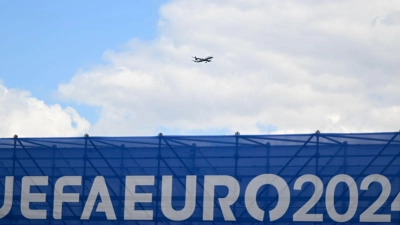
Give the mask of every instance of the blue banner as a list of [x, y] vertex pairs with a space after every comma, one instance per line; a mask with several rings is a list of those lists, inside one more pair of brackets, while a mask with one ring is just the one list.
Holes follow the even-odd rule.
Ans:
[[160, 223], [175, 224], [258, 224], [262, 223], [281, 224], [400, 224], [400, 138], [398, 133], [325, 134], [317, 132], [313, 134], [289, 135], [182, 136], [130, 137], [39, 138], [18, 138], [0, 139], [0, 224], [156, 224]]

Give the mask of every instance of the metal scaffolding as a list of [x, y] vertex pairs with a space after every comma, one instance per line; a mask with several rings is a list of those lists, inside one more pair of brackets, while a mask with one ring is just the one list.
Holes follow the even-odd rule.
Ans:
[[[379, 174], [384, 176], [390, 181], [391, 191], [387, 200], [376, 212], [376, 214], [391, 214], [391, 224], [400, 224], [400, 212], [391, 210], [391, 204], [400, 191], [400, 138], [398, 132], [386, 133], [358, 133], [354, 134], [326, 133], [317, 132], [310, 134], [286, 135], [243, 135], [237, 134], [230, 136], [166, 136], [161, 134], [154, 137], [91, 137], [87, 136], [80, 138], [21, 138], [17, 137], [0, 139], [0, 207], [5, 196], [5, 176], [14, 176], [13, 205], [9, 213], [0, 220], [0, 224], [162, 224], [240, 224], [245, 225], [266, 223], [279, 224], [298, 224], [293, 219], [293, 215], [310, 199], [314, 191], [313, 185], [308, 183], [300, 190], [292, 190], [297, 178], [305, 174], [312, 174], [320, 178], [325, 188], [331, 178], [339, 174], [347, 174], [354, 179], [358, 187], [364, 178], [371, 174]], [[291, 200], [289, 210], [277, 221], [269, 222], [268, 213], [265, 214], [264, 222], [256, 221], [245, 208], [244, 190], [249, 182], [259, 174], [274, 174], [283, 178], [290, 188]], [[239, 183], [241, 188], [239, 199], [230, 207], [237, 221], [225, 221], [217, 199], [227, 196], [227, 189], [219, 186], [215, 189], [214, 212], [214, 221], [203, 221], [202, 209], [203, 205], [204, 175], [226, 175], [234, 177]], [[161, 178], [167, 175], [173, 175], [173, 206], [177, 209], [184, 207], [186, 180], [187, 175], [197, 175], [197, 184], [196, 207], [193, 214], [186, 220], [180, 222], [172, 221], [164, 216], [161, 207]], [[152, 203], [138, 203], [134, 206], [139, 210], [154, 210], [153, 221], [124, 221], [125, 187], [125, 176], [155, 175], [155, 184], [148, 186], [138, 186], [138, 193], [152, 193]], [[80, 219], [86, 201], [96, 175], [105, 178], [117, 220], [107, 220], [105, 213], [93, 211], [88, 221]], [[32, 193], [46, 193], [46, 201], [29, 205], [31, 209], [47, 210], [46, 220], [29, 220], [22, 215], [20, 208], [22, 178], [26, 176], [48, 176], [48, 186], [32, 186]], [[62, 220], [53, 219], [54, 189], [56, 180], [64, 176], [82, 176], [82, 186], [65, 186], [64, 193], [79, 193], [79, 202], [63, 203]], [[359, 216], [378, 198], [383, 188], [374, 183], [369, 190], [359, 190], [357, 212], [346, 224], [369, 224], [360, 222]], [[257, 193], [257, 203], [266, 213], [276, 206], [278, 191], [272, 187], [265, 184]], [[337, 213], [345, 213], [349, 206], [349, 188], [339, 183], [335, 192], [335, 205]], [[334, 224], [339, 223], [330, 219], [326, 209], [325, 198], [321, 197], [309, 212], [323, 214], [324, 222], [308, 222], [300, 224]], [[102, 201], [98, 197], [95, 206]]]

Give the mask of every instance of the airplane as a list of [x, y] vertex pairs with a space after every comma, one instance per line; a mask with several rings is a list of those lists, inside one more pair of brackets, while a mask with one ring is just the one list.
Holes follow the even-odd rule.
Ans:
[[192, 58], [196, 59], [191, 61], [198, 63], [201, 62], [206, 62], [204, 63], [210, 62], [211, 62], [211, 61], [213, 57], [211, 56], [209, 56], [205, 58], [199, 58], [195, 56]]

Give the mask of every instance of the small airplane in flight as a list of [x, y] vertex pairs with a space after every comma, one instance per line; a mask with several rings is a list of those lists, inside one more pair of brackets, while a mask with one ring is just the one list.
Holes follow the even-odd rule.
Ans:
[[205, 58], [199, 58], [195, 56], [192, 58], [196, 59], [191, 61], [198, 63], [203, 62], [208, 63], [206, 62], [211, 62], [211, 61], [213, 57], [211, 56], [209, 56]]

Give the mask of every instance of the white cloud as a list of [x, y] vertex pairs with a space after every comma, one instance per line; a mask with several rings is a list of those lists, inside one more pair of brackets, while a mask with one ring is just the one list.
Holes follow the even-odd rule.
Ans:
[[72, 108], [68, 107], [63, 109], [59, 104], [49, 105], [33, 97], [31, 97], [29, 92], [15, 89], [9, 89], [0, 84], [0, 122], [0, 137], [13, 137], [16, 133], [19, 137], [70, 136], [81, 136], [89, 129], [90, 125], [88, 121], [78, 115], [78, 113]]
[[400, 11], [396, 11], [396, 12], [391, 13], [386, 16], [382, 21], [384, 24], [389, 25], [400, 25]]
[[[167, 128], [181, 134], [207, 131], [211, 132], [218, 131], [232, 134], [238, 130], [243, 134], [268, 132], [283, 133], [313, 132], [317, 129], [328, 132], [394, 131], [400, 128], [399, 106], [400, 84], [399, 70], [400, 53], [400, 27], [391, 25], [396, 23], [400, 5], [398, 1], [367, 1], [363, 0], [343, 1], [195, 1], [175, 0], [165, 5], [160, 9], [159, 37], [153, 41], [145, 42], [138, 40], [130, 41], [123, 52], [106, 51], [104, 55], [110, 64], [76, 74], [69, 83], [60, 85], [59, 92], [62, 97], [84, 104], [102, 107], [100, 119], [89, 132], [96, 135], [150, 135]], [[214, 62], [206, 64], [197, 64], [190, 61], [190, 56], [214, 55]]]

